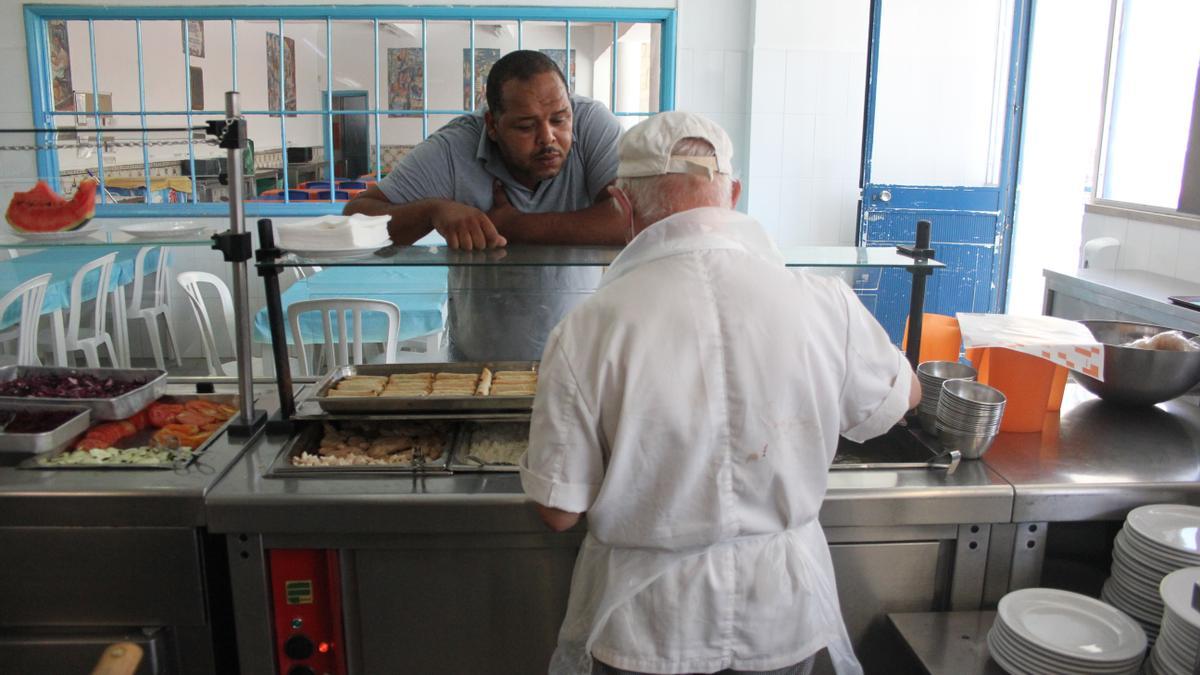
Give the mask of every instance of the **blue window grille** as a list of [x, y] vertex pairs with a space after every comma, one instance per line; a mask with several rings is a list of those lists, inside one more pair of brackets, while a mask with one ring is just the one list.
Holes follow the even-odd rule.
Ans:
[[[53, 5], [25, 5], [25, 19], [34, 126], [47, 129], [92, 127], [97, 147], [95, 173], [103, 187], [96, 214], [101, 217], [222, 216], [229, 212], [224, 203], [201, 201], [196, 178], [206, 165], [196, 155], [197, 146], [205, 143], [200, 132], [185, 132], [187, 171], [191, 179], [191, 192], [173, 193], [168, 203], [152, 203], [151, 149], [155, 138], [151, 121], [182, 120], [187, 128], [203, 127], [205, 121], [223, 117], [224, 91], [208, 91], [201, 106], [193, 98], [193, 56], [188, 44], [190, 22], [228, 22], [232, 88], [238, 90], [239, 59], [262, 58], [260, 45], [238, 45], [239, 22], [271, 22], [277, 39], [277, 97], [261, 109], [247, 108], [243, 93], [243, 112], [253, 133], [256, 124], [279, 125], [279, 182], [272, 194], [246, 203], [246, 216], [301, 216], [340, 213], [345, 190], [309, 190], [308, 199], [293, 199], [301, 181], [289, 176], [288, 118], [318, 115], [323, 130], [323, 178], [336, 176], [333, 144], [335, 120], [342, 115], [367, 116], [374, 132], [371, 174], [380, 178], [392, 168], [383, 162], [382, 120], [389, 118], [420, 118], [422, 140], [437, 128], [433, 123], [476, 110], [477, 68], [476, 27], [489, 21], [515, 26], [516, 49], [524, 48], [527, 26], [561, 25], [564, 39], [558, 61], [574, 87], [572, 30], [587, 25], [594, 34], [611, 25], [608, 102], [624, 125], [674, 106], [676, 15], [674, 9], [511, 7], [313, 6], [256, 6], [120, 7]], [[368, 88], [375, 104], [364, 109], [338, 110], [333, 100], [342, 93], [334, 88], [334, 27], [347, 20], [370, 24], [373, 53], [373, 84]], [[112, 110], [102, 106], [104, 73], [97, 68], [96, 26], [97, 22], [130, 21], [136, 43], [137, 110]], [[420, 107], [392, 108], [381, 77], [380, 31], [398, 23], [419, 27], [421, 94]], [[147, 102], [147, 80], [143, 36], [148, 23], [177, 22], [183, 39], [183, 68], [178, 77], [184, 109], [170, 109]], [[429, 106], [429, 28], [442, 22], [462, 22], [469, 30], [464, 56], [464, 98], [462, 108]], [[618, 101], [620, 66], [618, 48], [622, 30], [648, 23], [657, 33], [657, 60], [650, 64], [656, 75], [657, 99], [649, 105], [624, 110]], [[82, 111], [56, 105], [51, 27], [58, 21], [86, 25], [91, 78], [89, 89], [73, 94], [90, 98]], [[288, 83], [287, 68], [297, 69], [295, 46], [288, 44], [287, 26], [299, 22], [324, 24], [324, 40], [305, 41], [305, 48], [323, 52], [325, 68], [321, 107], [305, 109], [288, 100], [298, 86]], [[117, 179], [106, 176], [105, 145], [118, 137], [103, 130], [109, 119], [138, 119], [141, 135], [142, 184], [115, 186]], [[50, 133], [38, 137], [37, 166], [39, 176], [58, 186], [63, 175]], [[137, 194], [145, 203], [116, 203], [120, 194]]]

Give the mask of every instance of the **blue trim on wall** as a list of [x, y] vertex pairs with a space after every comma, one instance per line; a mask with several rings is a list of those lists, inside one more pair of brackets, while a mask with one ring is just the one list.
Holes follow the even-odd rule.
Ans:
[[667, 111], [674, 110], [675, 104], [675, 92], [676, 50], [676, 38], [677, 22], [675, 13], [671, 12], [667, 18], [663, 21], [660, 36], [661, 43], [660, 66], [660, 98], [659, 107], [660, 111]]
[[[51, 82], [49, 74], [47, 34], [45, 21], [27, 5], [24, 15], [33, 118], [32, 123], [35, 128], [56, 127], [55, 119], [46, 113], [54, 109], [53, 92], [51, 87], [41, 86]], [[52, 188], [61, 192], [57, 151], [38, 151], [36, 155], [37, 170], [40, 178], [48, 180]], [[36, 134], [35, 138], [38, 145], [48, 144], [52, 137], [48, 134]]]
[[1005, 212], [999, 264], [996, 279], [999, 311], [1006, 311], [1011, 279], [1009, 273], [1011, 266], [1013, 230], [1016, 207], [1016, 195], [1020, 165], [1020, 152], [1023, 139], [1022, 130], [1027, 91], [1026, 87], [1033, 23], [1033, 0], [1018, 0], [1014, 8], [1013, 29], [1009, 69], [1015, 76], [1011, 78], [1006, 114], [1000, 184]]
[[42, 19], [94, 19], [103, 20], [140, 18], [149, 20], [218, 19], [298, 20], [305, 19], [414, 19], [451, 20], [456, 19], [554, 21], [570, 20], [576, 22], [656, 22], [666, 20], [674, 14], [674, 9], [516, 7], [460, 6], [398, 6], [380, 5], [358, 6], [323, 5], [291, 6], [226, 6], [216, 5], [171, 7], [153, 6], [91, 6], [35, 4], [26, 6], [26, 11]]
[[[878, 78], [879, 44], [877, 37], [880, 32], [882, 13], [882, 0], [872, 0], [870, 12], [870, 26], [868, 36], [868, 50], [867, 71], [868, 75], [864, 121], [861, 179], [861, 186], [865, 188], [871, 183], [872, 174], [873, 136]], [[861, 225], [857, 238], [861, 239]], [[867, 203], [864, 196], [863, 204]]]

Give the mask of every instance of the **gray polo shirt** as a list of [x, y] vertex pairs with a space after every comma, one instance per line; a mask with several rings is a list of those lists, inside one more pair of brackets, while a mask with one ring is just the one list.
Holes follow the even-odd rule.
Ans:
[[[500, 180], [513, 207], [527, 213], [576, 211], [587, 208], [616, 175], [619, 122], [603, 104], [582, 96], [570, 96], [573, 112], [573, 145], [559, 174], [530, 190], [512, 178], [495, 144], [487, 137], [482, 112], [456, 118], [405, 155], [378, 187], [393, 204], [432, 198], [452, 200], [487, 211], [493, 204], [493, 181]], [[453, 267], [449, 274], [451, 356], [461, 360], [539, 360], [547, 335], [567, 311], [596, 289], [600, 276], [600, 268], [556, 267]]]

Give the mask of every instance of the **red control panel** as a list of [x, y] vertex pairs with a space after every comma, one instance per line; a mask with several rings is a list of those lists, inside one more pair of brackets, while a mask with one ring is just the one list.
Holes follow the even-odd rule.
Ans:
[[273, 611], [273, 624], [277, 661], [281, 675], [346, 675], [343, 643], [339, 565], [336, 551], [320, 549], [272, 549], [268, 551]]

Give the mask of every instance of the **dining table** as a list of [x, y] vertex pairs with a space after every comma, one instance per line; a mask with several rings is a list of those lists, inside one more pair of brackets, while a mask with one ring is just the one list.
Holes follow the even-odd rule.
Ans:
[[[0, 266], [0, 288], [12, 288], [34, 277], [47, 273], [52, 275], [45, 294], [41, 314], [52, 314], [52, 327], [55, 360], [57, 365], [66, 367], [67, 363], [61, 316], [71, 309], [71, 287], [76, 271], [89, 262], [113, 251], [117, 253], [106, 292], [111, 292], [112, 334], [120, 367], [129, 367], [128, 332], [123, 287], [133, 282], [137, 275], [156, 268], [158, 257], [162, 252], [161, 247], [149, 252], [141, 270], [135, 270], [135, 263], [139, 248], [115, 247], [108, 249], [101, 247], [54, 247], [30, 252], [5, 261]], [[80, 303], [94, 301], [97, 296], [99, 277], [98, 273], [86, 275], [81, 286]], [[15, 326], [20, 319], [20, 307], [13, 304], [0, 317], [0, 331], [5, 331]]]
[[[337, 266], [324, 268], [297, 280], [280, 294], [285, 315], [289, 306], [295, 302], [320, 299], [351, 298], [382, 300], [394, 303], [400, 310], [399, 342], [421, 342], [425, 352], [435, 351], [445, 328], [448, 308], [447, 267], [434, 267]], [[387, 336], [387, 317], [378, 312], [366, 312], [362, 317], [363, 343], [384, 343]], [[319, 312], [308, 312], [300, 317], [301, 338], [305, 345], [322, 345], [324, 341], [323, 324]], [[263, 308], [255, 314], [252, 332], [252, 342], [263, 344], [271, 342], [267, 309]], [[285, 328], [288, 346], [295, 344], [289, 323]], [[334, 339], [338, 338], [336, 325]]]

